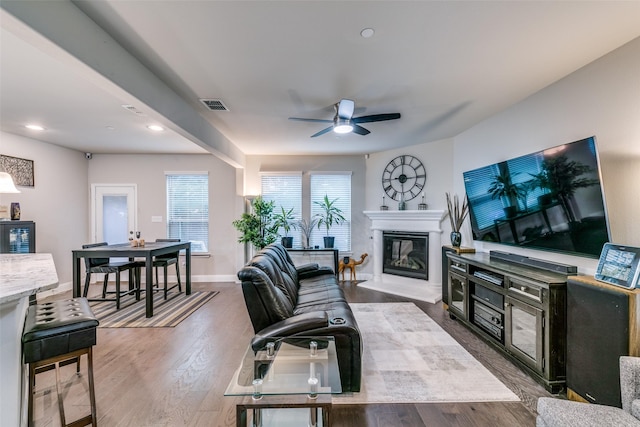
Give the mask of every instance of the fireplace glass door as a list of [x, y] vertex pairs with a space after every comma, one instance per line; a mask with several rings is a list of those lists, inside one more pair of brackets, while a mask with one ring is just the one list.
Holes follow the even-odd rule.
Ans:
[[428, 280], [428, 233], [383, 232], [383, 243], [384, 247], [383, 256], [383, 273], [393, 274], [413, 278], [423, 279]]

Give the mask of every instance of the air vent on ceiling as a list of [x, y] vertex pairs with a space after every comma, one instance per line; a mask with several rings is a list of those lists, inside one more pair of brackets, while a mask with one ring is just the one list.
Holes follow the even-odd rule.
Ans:
[[131, 112], [138, 115], [144, 115], [144, 113], [136, 108], [135, 106], [128, 104], [123, 104], [122, 107]]
[[200, 99], [200, 100], [209, 110], [216, 111], [229, 111], [229, 110], [220, 99]]

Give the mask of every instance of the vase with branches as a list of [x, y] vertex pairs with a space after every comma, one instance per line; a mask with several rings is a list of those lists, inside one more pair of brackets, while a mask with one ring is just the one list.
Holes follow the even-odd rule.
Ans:
[[449, 217], [452, 231], [451, 232], [451, 240], [452, 246], [459, 247], [461, 243], [461, 236], [460, 229], [469, 212], [468, 204], [468, 200], [466, 196], [463, 199], [462, 206], [460, 206], [460, 201], [457, 195], [453, 195], [453, 198], [447, 191], [446, 198], [448, 211], [447, 214]]
[[317, 225], [318, 219], [314, 217], [309, 221], [305, 220], [307, 219], [302, 219], [297, 222], [297, 226], [302, 232], [304, 236], [305, 240], [303, 243], [303, 248], [310, 248], [310, 238], [313, 230]]

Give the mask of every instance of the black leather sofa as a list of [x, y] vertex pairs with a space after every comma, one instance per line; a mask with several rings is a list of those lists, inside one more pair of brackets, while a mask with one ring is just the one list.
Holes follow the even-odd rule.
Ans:
[[256, 335], [252, 340], [252, 347], [257, 350], [262, 347], [273, 337], [310, 336], [333, 336], [335, 341], [342, 388], [343, 392], [356, 392], [360, 390], [362, 344], [359, 330], [352, 312], [338, 283], [336, 275], [331, 268], [310, 264], [296, 268], [284, 246], [280, 244], [272, 244], [258, 252], [237, 274], [241, 282], [246, 305]]

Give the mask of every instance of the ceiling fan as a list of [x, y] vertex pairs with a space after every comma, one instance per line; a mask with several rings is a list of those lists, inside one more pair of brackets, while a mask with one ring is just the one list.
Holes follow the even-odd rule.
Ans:
[[354, 100], [343, 99], [334, 105], [335, 111], [334, 120], [291, 117], [288, 119], [293, 120], [312, 122], [332, 123], [332, 125], [312, 135], [312, 138], [322, 135], [332, 130], [337, 133], [344, 134], [352, 132], [361, 135], [366, 135], [371, 132], [358, 124], [399, 119], [402, 115], [398, 113], [376, 114], [357, 117], [353, 117], [355, 106]]

